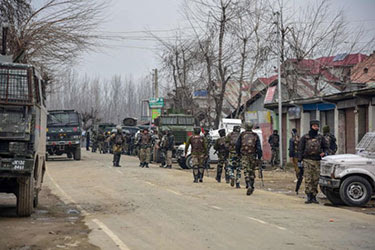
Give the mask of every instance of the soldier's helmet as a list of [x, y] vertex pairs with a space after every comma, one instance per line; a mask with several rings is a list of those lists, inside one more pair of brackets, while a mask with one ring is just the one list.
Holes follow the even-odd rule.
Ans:
[[220, 136], [220, 137], [224, 137], [226, 134], [226, 133], [225, 129], [220, 129], [218, 132]]
[[245, 130], [247, 131], [251, 131], [253, 127], [253, 124], [249, 122], [246, 122], [245, 125]]
[[310, 123], [310, 128], [312, 125], [316, 125], [320, 126], [320, 121], [318, 120], [311, 120]]
[[194, 126], [193, 131], [195, 135], [199, 135], [201, 131], [201, 128], [199, 127], [195, 127]]
[[325, 125], [322, 130], [323, 130], [323, 133], [326, 134], [330, 132], [330, 127], [327, 125]]
[[236, 132], [240, 132], [241, 128], [241, 127], [237, 125], [233, 127], [233, 131]]
[[119, 124], [118, 126], [117, 124], [116, 129], [118, 132], [122, 132], [122, 128]]

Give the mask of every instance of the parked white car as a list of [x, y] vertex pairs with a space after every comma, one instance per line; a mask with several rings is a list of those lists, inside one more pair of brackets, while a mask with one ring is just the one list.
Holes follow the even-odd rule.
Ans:
[[[188, 169], [192, 168], [192, 166], [191, 147], [189, 147], [186, 158], [184, 154], [185, 150], [185, 144], [181, 144], [178, 148], [176, 154], [177, 161], [179, 164], [181, 168]], [[218, 156], [213, 147], [213, 146], [210, 148], [209, 157], [210, 163], [216, 163], [218, 160]], [[212, 139], [212, 145], [214, 145], [215, 141], [220, 137], [218, 130], [213, 130], [209, 132], [209, 133]], [[262, 131], [259, 129], [253, 129], [254, 132], [257, 133], [261, 141], [261, 145], [263, 145]], [[225, 128], [227, 134], [233, 131], [233, 126]], [[241, 129], [241, 132], [245, 130]]]
[[356, 148], [357, 154], [346, 154], [327, 156], [322, 159], [321, 163], [319, 184], [322, 191], [327, 197], [330, 202], [335, 205], [362, 206], [368, 203], [375, 191], [375, 132], [368, 132], [362, 139]]

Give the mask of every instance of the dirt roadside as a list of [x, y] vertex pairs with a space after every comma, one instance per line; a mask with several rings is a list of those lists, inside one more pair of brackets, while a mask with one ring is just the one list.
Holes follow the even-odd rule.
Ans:
[[[263, 180], [264, 184], [261, 188], [261, 181], [259, 178], [259, 173], [260, 172], [256, 171], [256, 180], [255, 188], [258, 189], [260, 188], [272, 192], [279, 193], [291, 196], [296, 196], [295, 190], [296, 184], [296, 178], [294, 170], [290, 168], [285, 171], [280, 169], [272, 169], [268, 166], [263, 172]], [[341, 208], [363, 213], [371, 215], [375, 215], [375, 199], [373, 198], [366, 206], [362, 207], [358, 207], [338, 206]], [[323, 193], [319, 192], [318, 199], [321, 205], [329, 206], [333, 206], [327, 199]], [[211, 164], [211, 167], [209, 171], [209, 178], [216, 178], [216, 164]], [[301, 200], [305, 199], [305, 195], [304, 191], [305, 187], [303, 181], [300, 188], [298, 196]], [[242, 172], [241, 184], [241, 188], [244, 188], [245, 184], [244, 181], [243, 174]], [[222, 178], [222, 182], [224, 182], [224, 172]], [[175, 168], [179, 168], [177, 164]], [[192, 171], [190, 170], [182, 170], [185, 171]], [[207, 174], [204, 175], [207, 177]]]
[[100, 249], [88, 242], [88, 235], [90, 231], [84, 223], [83, 218], [73, 205], [65, 204], [57, 197], [51, 193], [49, 189], [44, 186], [39, 198], [40, 204], [31, 217], [25, 218], [17, 218], [15, 211], [16, 199], [14, 195], [6, 194], [0, 194], [0, 226], [1, 230], [0, 243], [0, 250], [17, 250], [62, 249]]

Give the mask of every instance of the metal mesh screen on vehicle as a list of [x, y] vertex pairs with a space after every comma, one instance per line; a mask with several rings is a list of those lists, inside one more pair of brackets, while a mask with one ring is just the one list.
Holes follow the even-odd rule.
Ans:
[[4, 68], [0, 68], [0, 102], [8, 104], [27, 104], [32, 103], [32, 93], [31, 84], [28, 78], [28, 70], [26, 69]]

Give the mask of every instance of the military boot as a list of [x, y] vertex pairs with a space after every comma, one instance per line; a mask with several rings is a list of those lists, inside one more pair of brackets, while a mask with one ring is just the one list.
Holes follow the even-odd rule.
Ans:
[[236, 188], [240, 189], [238, 188], [240, 188], [240, 183], [236, 183]]
[[171, 165], [167, 165], [166, 167], [167, 169], [171, 169], [172, 168]]
[[219, 172], [218, 171], [215, 179], [218, 180], [216, 181], [220, 183], [221, 181], [221, 173]]
[[252, 179], [251, 178], [248, 182], [248, 186], [246, 194], [249, 196], [250, 195], [254, 192], [254, 180]]
[[249, 188], [250, 184], [249, 186], [249, 180], [246, 180], [246, 188]]
[[228, 182], [229, 184], [230, 180], [229, 176], [227, 172], [225, 172], [225, 180], [227, 184]]
[[145, 163], [145, 167], [148, 168], [149, 168], [148, 163]]
[[308, 193], [310, 194], [307, 194], [307, 201], [306, 199], [305, 204], [311, 204], [312, 202], [312, 194]]
[[198, 177], [199, 175], [199, 182], [203, 182], [203, 173], [199, 172]]
[[311, 194], [311, 202], [316, 204], [320, 204], [319, 203], [317, 200], [315, 195]]
[[233, 176], [231, 179], [230, 177], [230, 184], [233, 188], [234, 186], [235, 180]]
[[193, 170], [194, 183], [198, 183], [198, 174]]

